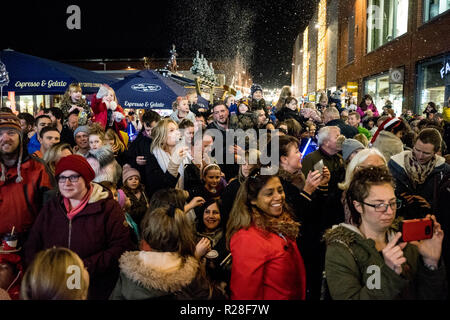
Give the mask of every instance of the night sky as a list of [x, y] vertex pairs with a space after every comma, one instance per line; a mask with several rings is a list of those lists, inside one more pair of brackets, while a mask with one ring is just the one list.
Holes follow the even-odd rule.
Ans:
[[[2, 4], [2, 14], [0, 25], [2, 32], [0, 43], [2, 49], [10, 47], [15, 50], [55, 60], [63, 60], [87, 58], [141, 58], [145, 56], [163, 58], [168, 57], [172, 42], [176, 45], [179, 57], [193, 58], [197, 49], [209, 60], [216, 58], [233, 58], [238, 51], [249, 67], [253, 81], [269, 88], [290, 85], [290, 77], [293, 45], [297, 34], [303, 30], [312, 15], [315, 0], [227, 0], [221, 1], [195, 0], [144, 2], [128, 1], [129, 4], [116, 5], [117, 2], [96, 1], [84, 2], [75, 1], [33, 2], [8, 1]], [[81, 30], [69, 30], [66, 26], [66, 21], [70, 14], [66, 13], [67, 6], [77, 4], [81, 10]]]

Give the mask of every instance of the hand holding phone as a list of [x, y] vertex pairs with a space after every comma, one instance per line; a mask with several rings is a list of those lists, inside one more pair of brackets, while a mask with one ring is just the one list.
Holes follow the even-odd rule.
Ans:
[[[442, 249], [442, 244], [444, 236], [444, 232], [442, 231], [441, 226], [436, 220], [435, 215], [427, 215], [425, 219], [417, 219], [420, 220], [424, 220], [427, 222], [415, 223], [421, 225], [420, 229], [417, 227], [419, 231], [414, 231], [417, 233], [428, 233], [429, 231], [428, 227], [430, 224], [429, 220], [431, 220], [431, 234], [427, 234], [425, 239], [409, 242], [412, 244], [417, 246], [419, 253], [423, 258], [423, 262], [427, 265], [431, 265], [437, 267], [441, 257]], [[427, 230], [422, 229], [427, 228]]]
[[323, 173], [323, 169], [324, 165], [323, 160], [322, 158], [320, 161], [315, 164], [314, 165], [314, 170], [318, 170], [320, 173], [321, 174]]
[[401, 227], [402, 237], [401, 241], [404, 242], [418, 241], [426, 239], [431, 239], [433, 236], [433, 221], [429, 218], [423, 218], [425, 219], [420, 219], [402, 220]]

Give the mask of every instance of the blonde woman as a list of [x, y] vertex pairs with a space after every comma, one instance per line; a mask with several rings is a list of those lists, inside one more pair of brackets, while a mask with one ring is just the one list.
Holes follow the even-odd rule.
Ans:
[[169, 188], [173, 188], [177, 187], [183, 189], [184, 166], [192, 162], [188, 154], [188, 147], [180, 144], [181, 136], [176, 122], [168, 117], [160, 121], [155, 128], [152, 129], [152, 143], [150, 149], [151, 152], [148, 159], [145, 168], [144, 184], [146, 187], [146, 193], [150, 199], [158, 189]]
[[126, 153], [125, 153], [127, 149], [125, 145], [120, 139], [118, 135], [116, 134], [114, 130], [110, 129], [108, 129], [105, 133], [105, 145], [109, 145], [111, 148], [118, 163], [122, 166], [127, 163]]
[[38, 253], [32, 263], [27, 270], [22, 281], [21, 288], [21, 298], [24, 300], [87, 300], [89, 284], [89, 275], [84, 266], [83, 262], [77, 254], [66, 248], [58, 247], [54, 247]]
[[63, 157], [73, 154], [73, 150], [69, 143], [59, 143], [54, 145], [48, 150], [45, 153], [43, 157], [44, 162], [46, 163], [51, 174], [53, 176], [55, 172], [56, 163]]

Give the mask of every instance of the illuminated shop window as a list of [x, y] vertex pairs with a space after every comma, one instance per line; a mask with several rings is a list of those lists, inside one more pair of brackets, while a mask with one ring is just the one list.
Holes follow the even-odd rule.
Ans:
[[302, 92], [303, 94], [307, 94], [308, 84], [308, 73], [309, 69], [308, 50], [308, 28], [307, 26], [303, 34], [303, 64], [302, 77], [303, 81], [302, 82], [303, 88]]
[[367, 0], [367, 52], [370, 52], [404, 34], [407, 32], [408, 18], [408, 10], [409, 0]]
[[403, 95], [403, 84], [390, 83], [389, 78], [389, 72], [365, 79], [364, 84], [364, 94], [368, 94], [372, 96], [375, 105], [380, 113], [382, 112], [382, 108], [388, 100], [392, 102], [393, 108], [396, 115], [400, 115], [402, 111]]
[[317, 80], [316, 84], [317, 90], [325, 89], [325, 84], [326, 76], [325, 78], [326, 68], [326, 0], [320, 0], [319, 4], [318, 17], [318, 22], [317, 57]]
[[440, 14], [450, 9], [450, 0], [424, 0], [424, 22], [426, 22]]

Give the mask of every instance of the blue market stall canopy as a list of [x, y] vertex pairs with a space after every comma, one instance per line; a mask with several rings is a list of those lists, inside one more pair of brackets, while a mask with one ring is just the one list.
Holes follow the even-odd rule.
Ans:
[[[178, 96], [186, 96], [189, 90], [176, 83], [169, 78], [165, 77], [153, 70], [143, 70], [129, 76], [111, 85], [115, 92], [120, 105], [124, 108], [151, 109], [172, 109], [172, 104]], [[200, 96], [198, 96], [198, 105], [208, 106], [208, 101]]]
[[111, 85], [116, 79], [74, 66], [22, 53], [8, 49], [0, 51], [0, 60], [5, 64], [10, 80], [9, 85], [3, 88], [3, 92], [13, 91], [18, 95], [51, 94], [63, 94], [71, 83], [75, 82], [80, 84], [84, 93], [92, 93], [97, 92], [100, 85], [104, 83]]

